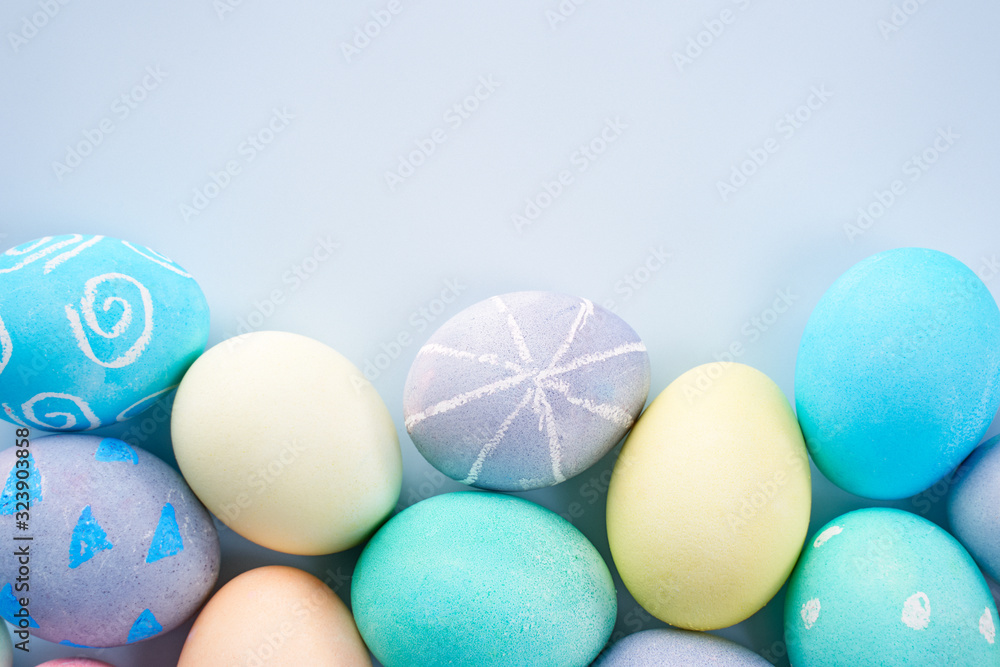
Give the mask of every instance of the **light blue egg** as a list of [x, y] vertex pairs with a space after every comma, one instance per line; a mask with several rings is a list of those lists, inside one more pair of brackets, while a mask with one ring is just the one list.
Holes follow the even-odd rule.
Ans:
[[513, 491], [551, 486], [573, 477], [597, 462], [623, 437], [639, 415], [647, 397], [650, 381], [650, 366], [646, 347], [633, 329], [618, 316], [586, 299], [552, 292], [530, 291], [499, 295], [470, 306], [443, 324], [418, 351], [406, 380], [403, 403], [405, 425], [416, 447], [433, 466], [453, 479], [480, 488]]
[[956, 472], [948, 504], [948, 515], [952, 532], [969, 551], [986, 574], [995, 580], [1000, 579], [1000, 446], [1000, 436], [996, 436], [977, 448]]
[[[60, 434], [30, 441], [28, 447], [13, 447], [0, 451], [0, 539], [6, 547], [0, 552], [0, 617], [39, 638], [74, 646], [107, 647], [134, 643], [169, 631], [189, 618], [209, 595], [219, 573], [220, 547], [212, 519], [176, 471], [151, 454], [117, 439], [77, 434]], [[22, 564], [29, 571], [25, 578], [21, 573]]]
[[209, 326], [208, 305], [196, 281], [176, 263], [145, 246], [109, 237], [76, 234], [41, 238], [6, 250], [0, 257], [0, 417], [16, 424], [53, 431], [74, 431], [94, 428], [125, 420], [142, 412], [179, 383], [182, 374], [205, 348]]
[[688, 667], [694, 665], [710, 665], [714, 667], [770, 667], [771, 663], [752, 651], [734, 642], [711, 634], [670, 628], [661, 628], [642, 631], [628, 636], [618, 641], [595, 662], [593, 667]]
[[525, 500], [501, 494], [462, 492], [431, 497], [401, 512], [378, 531], [359, 558], [352, 581], [351, 602], [359, 630], [370, 650], [387, 667], [464, 667], [507, 667], [511, 665], [544, 665], [548, 667], [585, 667], [598, 655], [611, 634], [617, 611], [615, 590], [608, 568], [595, 548], [576, 528], [549, 510]]
[[971, 269], [946, 253], [918, 248], [902, 248], [873, 255], [851, 268], [834, 283], [816, 305], [802, 336], [795, 372], [795, 396], [797, 413], [812, 459], [828, 479], [849, 492], [870, 498], [895, 499], [911, 496], [931, 486], [959, 464], [983, 437], [1000, 405], [1000, 310], [987, 288]]
[[919, 665], [946, 665], [950, 667], [994, 667], [1000, 664], [1000, 643], [996, 643], [997, 609], [983, 577], [965, 549], [943, 529], [916, 515], [890, 508], [868, 508], [847, 513], [826, 524], [808, 541], [790, 580], [785, 601], [785, 635], [791, 664], [801, 667], [911, 667]]

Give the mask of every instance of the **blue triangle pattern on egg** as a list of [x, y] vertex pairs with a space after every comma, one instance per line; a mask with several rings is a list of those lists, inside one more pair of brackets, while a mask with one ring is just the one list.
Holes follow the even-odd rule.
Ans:
[[102, 462], [123, 461], [131, 461], [134, 465], [138, 465], [138, 456], [135, 450], [125, 442], [121, 440], [113, 438], [104, 438], [100, 443], [95, 453], [95, 459]]
[[72, 533], [69, 550], [69, 568], [75, 568], [94, 557], [95, 554], [101, 551], [113, 548], [112, 544], [107, 539], [107, 535], [92, 513], [91, 506], [87, 505], [82, 512]]
[[184, 548], [183, 542], [176, 519], [175, 510], [169, 502], [164, 504], [146, 559], [146, 563], [151, 563], [181, 552]]
[[[18, 467], [16, 462], [7, 479], [2, 492], [0, 492], [0, 515], [9, 515], [14, 514], [18, 511], [16, 498], [18, 477], [17, 476]], [[25, 480], [28, 484], [29, 505], [36, 505], [42, 501], [42, 495], [40, 485], [41, 480], [32, 455], [29, 453], [25, 460], [27, 461], [27, 467], [22, 469], [27, 471], [27, 476]]]
[[[0, 592], [0, 617], [17, 627], [19, 619], [15, 614], [21, 611], [22, 608], [15, 595], [11, 583], [7, 583]], [[38, 628], [39, 626], [35, 620], [29, 614], [27, 618], [28, 623], [28, 627]]]
[[127, 639], [127, 643], [132, 643], [154, 636], [163, 630], [162, 626], [157, 620], [152, 612], [147, 608], [140, 613], [130, 630]]
[[74, 643], [68, 640], [63, 640], [58, 642], [60, 645], [64, 645], [73, 647], [82, 648], [100, 648], [81, 644]]

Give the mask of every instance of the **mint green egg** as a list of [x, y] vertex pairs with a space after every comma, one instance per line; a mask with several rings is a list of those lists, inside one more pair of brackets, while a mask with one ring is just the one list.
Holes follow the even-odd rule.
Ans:
[[461, 492], [432, 497], [413, 506], [391, 519], [375, 534], [360, 557], [352, 580], [351, 601], [357, 625], [368, 647], [385, 667], [544, 665], [548, 667], [586, 667], [609, 641], [618, 606], [611, 576], [602, 557], [584, 535], [558, 515], [531, 502], [511, 496], [484, 492]]
[[807, 543], [789, 583], [785, 607], [785, 635], [791, 664], [801, 667], [912, 667], [918, 665], [946, 665], [950, 667], [988, 667], [1000, 665], [1000, 645], [997, 641], [998, 612], [984, 578], [965, 549], [941, 527], [913, 514], [890, 508], [870, 508], [847, 513], [826, 524]]

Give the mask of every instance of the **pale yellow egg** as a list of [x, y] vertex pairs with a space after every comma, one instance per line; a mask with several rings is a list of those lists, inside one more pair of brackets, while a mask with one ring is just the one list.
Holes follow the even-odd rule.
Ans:
[[650, 404], [629, 435], [613, 471], [607, 501], [607, 527], [612, 556], [624, 583], [639, 603], [654, 616], [680, 628], [703, 630], [726, 627], [746, 619], [768, 602], [790, 575], [806, 536], [810, 516], [811, 484], [808, 457], [799, 426], [789, 404], [777, 385], [761, 372], [742, 364], [719, 362], [696, 367], [675, 380]]

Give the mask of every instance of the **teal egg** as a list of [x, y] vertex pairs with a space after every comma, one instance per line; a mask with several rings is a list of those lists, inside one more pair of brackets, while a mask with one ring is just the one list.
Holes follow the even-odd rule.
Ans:
[[785, 635], [791, 664], [801, 667], [911, 667], [917, 665], [947, 665], [951, 667], [987, 667], [1000, 665], [1000, 644], [996, 643], [997, 609], [984, 578], [965, 549], [942, 528], [916, 515], [890, 508], [870, 508], [847, 513], [826, 524], [808, 542], [790, 580], [785, 605]]
[[358, 561], [352, 582], [351, 601], [357, 625], [369, 649], [387, 667], [544, 665], [548, 667], [583, 667], [591, 663], [608, 641], [618, 612], [614, 584], [604, 560], [584, 535], [558, 515], [531, 502], [511, 496], [482, 492], [461, 492], [432, 497], [405, 510], [385, 524], [370, 541]]

